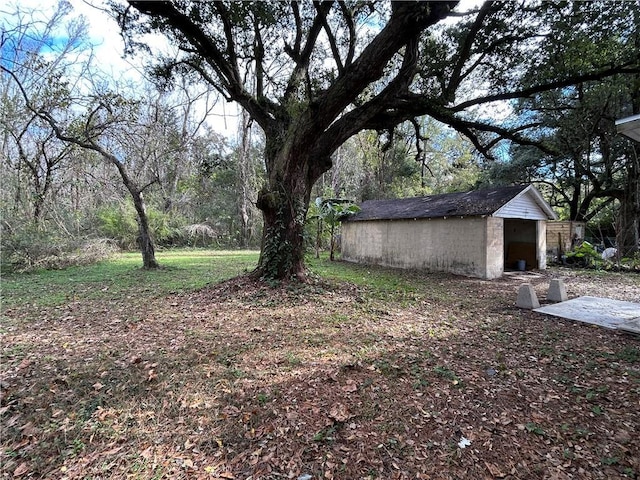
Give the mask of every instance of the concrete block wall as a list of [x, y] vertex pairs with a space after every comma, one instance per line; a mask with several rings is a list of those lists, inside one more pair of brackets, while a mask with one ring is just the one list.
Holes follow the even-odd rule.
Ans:
[[541, 271], [542, 270], [546, 269], [547, 263], [547, 257], [546, 253], [547, 249], [546, 245], [547, 235], [547, 223], [544, 219], [536, 222], [537, 234], [537, 245], [538, 267]]
[[504, 270], [504, 219], [496, 217], [486, 217], [486, 232], [487, 244], [485, 266], [485, 274], [482, 278], [490, 279], [502, 277]]
[[449, 272], [469, 276], [484, 278], [495, 278], [502, 275], [503, 263], [502, 252], [503, 248], [502, 219], [490, 217], [485, 217], [389, 221], [347, 222], [342, 225], [342, 259], [349, 261], [405, 268], [414, 268]]

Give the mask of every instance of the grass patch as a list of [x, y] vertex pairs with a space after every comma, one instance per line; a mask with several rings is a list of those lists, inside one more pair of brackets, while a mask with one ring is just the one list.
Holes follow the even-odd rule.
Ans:
[[640, 348], [632, 346], [626, 346], [619, 351], [616, 355], [618, 359], [632, 363], [636, 363], [640, 362]]
[[72, 267], [62, 270], [41, 271], [25, 274], [12, 274], [3, 276], [1, 290], [4, 309], [23, 306], [40, 307], [52, 307], [76, 300], [116, 300], [125, 296], [146, 297], [160, 297], [172, 293], [193, 291], [212, 283], [216, 283], [238, 275], [255, 267], [258, 259], [258, 252], [246, 251], [181, 250], [160, 251], [156, 256], [162, 268], [155, 270], [145, 270], [141, 268], [140, 253], [127, 253], [118, 255], [114, 259], [87, 266]]
[[369, 265], [362, 265], [339, 261], [330, 261], [326, 255], [319, 258], [306, 258], [307, 265], [312, 272], [327, 280], [351, 283], [362, 289], [362, 294], [371, 300], [383, 300], [403, 307], [426, 297], [437, 298], [440, 302], [453, 303], [455, 298], [449, 292], [444, 283], [438, 281], [440, 274], [431, 274], [432, 281], [426, 284], [421, 281], [425, 273], [410, 270], [394, 269]]

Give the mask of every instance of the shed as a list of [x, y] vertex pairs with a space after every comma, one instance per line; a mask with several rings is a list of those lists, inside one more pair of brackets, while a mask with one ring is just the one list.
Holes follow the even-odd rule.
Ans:
[[503, 275], [505, 268], [515, 268], [522, 265], [523, 259], [527, 269], [546, 269], [546, 220], [558, 218], [536, 188], [530, 185], [518, 185], [467, 192], [388, 200], [372, 200], [363, 202], [358, 213], [345, 219], [342, 224], [341, 247], [343, 260], [360, 263], [448, 272], [487, 279], [497, 278]]

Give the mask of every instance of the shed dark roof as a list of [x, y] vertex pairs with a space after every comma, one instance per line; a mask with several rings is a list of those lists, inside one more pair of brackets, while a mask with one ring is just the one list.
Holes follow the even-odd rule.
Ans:
[[360, 205], [361, 209], [358, 213], [347, 218], [346, 221], [387, 220], [404, 219], [479, 216], [491, 215], [527, 188], [529, 185], [520, 185], [516, 186], [499, 187], [468, 192], [452, 193], [402, 199], [374, 200], [365, 201]]

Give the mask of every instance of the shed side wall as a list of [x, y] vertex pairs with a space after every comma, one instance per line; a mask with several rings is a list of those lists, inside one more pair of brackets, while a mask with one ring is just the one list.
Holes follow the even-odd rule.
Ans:
[[[425, 269], [435, 271], [445, 271], [462, 275], [484, 278], [493, 278], [502, 274], [502, 265], [497, 275], [498, 264], [494, 263], [489, 274], [487, 270], [487, 252], [488, 218], [458, 218], [419, 220], [345, 222], [342, 226], [342, 258], [347, 261], [405, 268]], [[496, 240], [492, 235], [491, 246], [499, 252], [498, 257], [502, 259], [502, 235], [498, 235]], [[492, 219], [492, 229], [498, 228], [501, 234], [500, 219]]]

